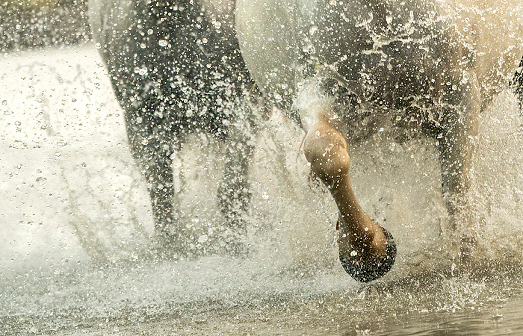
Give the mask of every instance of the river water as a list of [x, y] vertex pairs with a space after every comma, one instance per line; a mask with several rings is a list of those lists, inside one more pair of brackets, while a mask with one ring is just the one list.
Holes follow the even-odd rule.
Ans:
[[325, 191], [309, 179], [307, 166], [299, 146], [304, 133], [275, 110], [260, 131], [251, 171], [252, 203], [248, 213], [250, 254], [240, 259], [217, 255], [213, 225], [221, 220], [215, 199], [222, 163], [223, 144], [208, 136], [194, 135], [175, 159], [176, 191], [200, 255], [186, 260], [156, 261], [148, 255], [153, 226], [146, 189], [134, 164], [127, 145], [122, 112], [114, 98], [107, 75], [94, 45], [82, 46], [11, 53], [0, 57], [0, 263], [0, 335], [48, 334], [57, 335], [523, 335], [523, 331], [522, 217], [523, 187], [522, 121], [516, 100], [509, 91], [502, 93], [481, 117], [481, 128], [474, 159], [473, 186], [470, 195], [480, 241], [471, 268], [465, 272], [456, 260], [456, 232], [451, 231], [440, 190], [439, 168], [433, 140], [416, 138], [398, 144], [384, 129], [367, 142], [351, 146], [353, 185], [363, 207], [395, 236], [398, 246], [398, 259], [392, 271], [385, 278], [367, 285], [358, 284], [343, 271], [336, 258], [336, 210]]

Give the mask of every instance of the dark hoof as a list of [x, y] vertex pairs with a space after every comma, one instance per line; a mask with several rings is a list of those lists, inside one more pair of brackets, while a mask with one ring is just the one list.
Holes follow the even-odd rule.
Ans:
[[360, 263], [347, 261], [341, 253], [339, 257], [343, 267], [348, 274], [352, 276], [355, 280], [366, 283], [377, 279], [383, 276], [390, 271], [394, 263], [397, 252], [397, 248], [392, 235], [386, 230], [382, 228], [383, 231], [387, 240], [386, 254], [379, 263], [368, 263], [364, 264]]

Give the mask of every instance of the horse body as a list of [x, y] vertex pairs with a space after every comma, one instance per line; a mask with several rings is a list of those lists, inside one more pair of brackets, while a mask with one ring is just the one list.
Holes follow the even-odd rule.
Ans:
[[382, 269], [359, 278], [367, 282], [391, 268], [390, 257], [383, 269], [383, 261], [396, 250], [387, 242], [392, 238], [366, 215], [357, 202], [351, 187], [348, 173], [349, 163], [346, 141], [355, 142], [385, 126], [393, 126], [398, 132], [423, 133], [435, 137], [439, 145], [443, 188], [449, 212], [457, 226], [471, 226], [470, 213], [465, 195], [470, 183], [468, 177], [479, 115], [497, 93], [504, 89], [513, 76], [523, 53], [523, 5], [517, 0], [285, 0], [178, 0], [174, 2], [115, 0], [91, 0], [90, 7], [93, 29], [109, 71], [117, 97], [124, 108], [129, 138], [133, 152], [148, 181], [157, 230], [177, 251], [186, 247], [183, 231], [173, 229], [180, 216], [174, 206], [170, 157], [186, 133], [203, 129], [229, 140], [226, 169], [222, 191], [223, 211], [231, 227], [241, 231], [241, 213], [249, 200], [246, 191], [247, 161], [252, 149], [249, 136], [255, 128], [253, 115], [245, 103], [245, 89], [253, 84], [249, 72], [266, 97], [304, 127], [307, 133], [304, 143], [304, 151], [313, 171], [329, 188], [340, 210], [340, 257], [347, 270], [362, 270], [367, 263]]
[[177, 0], [171, 1], [91, 0], [89, 4], [90, 18], [93, 34], [109, 73], [116, 96], [124, 111], [128, 137], [132, 152], [148, 184], [155, 223], [155, 233], [167, 254], [187, 254], [191, 242], [190, 233], [185, 232], [184, 214], [180, 212], [173, 186], [172, 156], [183, 144], [185, 135], [194, 132], [204, 132], [212, 134], [226, 141], [226, 151], [224, 177], [219, 189], [219, 204], [226, 222], [224, 230], [228, 249], [233, 250], [245, 232], [242, 214], [248, 206], [249, 196], [247, 179], [248, 173], [248, 161], [252, 152], [256, 123], [247, 97], [247, 91], [252, 88], [253, 83], [242, 59], [234, 31], [231, 5], [225, 2]]
[[[486, 101], [505, 87], [514, 74], [523, 53], [523, 5], [518, 0], [496, 1], [488, 0], [435, 0], [431, 1], [411, 0], [370, 1], [366, 0], [335, 1], [307, 0], [276, 1], [272, 0], [238, 0], [237, 26], [242, 53], [250, 71], [261, 89], [284, 109], [290, 109], [304, 82], [311, 77], [333, 77], [344, 80], [342, 84], [353, 94], [358, 95], [377, 112], [382, 107], [387, 109], [387, 113], [403, 109], [410, 104], [437, 108], [444, 96], [475, 80], [480, 84], [480, 99]], [[327, 69], [330, 73], [319, 73], [318, 65]], [[429, 104], [420, 101], [422, 96], [431, 98]]]

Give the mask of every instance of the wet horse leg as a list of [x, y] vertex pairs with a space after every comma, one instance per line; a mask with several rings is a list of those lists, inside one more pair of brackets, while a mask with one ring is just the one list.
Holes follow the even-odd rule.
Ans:
[[523, 58], [520, 62], [519, 67], [515, 74], [512, 82], [515, 88], [515, 93], [518, 99], [519, 105], [521, 110], [523, 111]]
[[168, 258], [187, 255], [188, 240], [180, 223], [181, 217], [178, 200], [175, 194], [173, 182], [172, 157], [175, 150], [180, 148], [182, 139], [180, 136], [173, 139], [171, 132], [164, 131], [162, 125], [143, 125], [143, 121], [136, 127], [137, 123], [130, 112], [126, 112], [126, 118], [127, 132], [132, 153], [134, 158], [137, 163], [146, 182], [151, 202], [155, 229], [154, 234], [159, 256]]
[[[340, 259], [348, 273], [358, 280], [364, 282], [373, 280], [385, 274], [392, 265], [395, 254], [395, 245], [388, 244], [390, 238], [385, 231], [365, 213], [357, 201], [351, 186], [349, 174], [350, 158], [347, 151], [346, 140], [330, 121], [328, 114], [320, 115], [320, 116], [308, 131], [304, 143], [305, 156], [311, 165], [311, 170], [327, 186], [337, 205], [340, 215], [339, 227], [340, 231], [338, 240]], [[387, 264], [384, 269], [379, 270], [382, 264]], [[390, 263], [384, 261], [391, 258]]]
[[479, 85], [472, 80], [470, 85], [463, 87], [460, 92], [455, 95], [455, 99], [450, 99], [446, 112], [446, 119], [441, 132], [437, 135], [439, 145], [442, 180], [442, 190], [451, 222], [451, 229], [460, 234], [460, 250], [459, 254], [461, 262], [465, 265], [470, 259], [476, 244], [477, 234], [475, 227], [478, 223], [472, 218], [474, 214], [471, 202], [467, 199], [466, 194], [470, 187], [470, 175], [472, 159], [474, 148], [474, 138], [478, 133], [478, 116], [482, 108], [482, 104], [479, 89]]
[[254, 149], [252, 138], [254, 134], [248, 134], [245, 130], [234, 127], [230, 130], [231, 134], [227, 140], [226, 145], [225, 164], [223, 176], [218, 191], [218, 203], [225, 220], [225, 226], [224, 239], [226, 252], [235, 255], [239, 255], [245, 252], [245, 247], [244, 240], [247, 233], [245, 219], [245, 215], [250, 202], [250, 187], [248, 182], [249, 166], [249, 160], [251, 159]]

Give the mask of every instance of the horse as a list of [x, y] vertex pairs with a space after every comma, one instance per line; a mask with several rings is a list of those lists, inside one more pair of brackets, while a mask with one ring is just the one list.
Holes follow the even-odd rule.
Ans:
[[[312, 172], [327, 186], [339, 210], [339, 258], [345, 270], [357, 280], [364, 282], [372, 281], [386, 274], [394, 263], [396, 248], [392, 235], [371, 218], [358, 203], [349, 178], [350, 159], [347, 143], [354, 144], [385, 128], [392, 129], [399, 136], [425, 135], [436, 139], [441, 167], [442, 191], [453, 229], [461, 235], [458, 256], [464, 269], [469, 265], [476, 245], [476, 237], [473, 206], [466, 196], [470, 186], [471, 159], [478, 130], [479, 117], [496, 95], [507, 87], [517, 69], [523, 54], [523, 2], [517, 0], [236, 0], [236, 28], [244, 61], [263, 94], [304, 128], [303, 150]], [[521, 97], [521, 72], [514, 81], [519, 84], [517, 91]]]
[[116, 98], [123, 109], [127, 134], [132, 154], [140, 169], [146, 182], [151, 200], [158, 254], [167, 258], [184, 257], [191, 253], [191, 234], [185, 230], [184, 214], [180, 210], [173, 183], [172, 157], [183, 145], [189, 133], [205, 132], [226, 142], [223, 178], [218, 189], [218, 204], [225, 220], [225, 228], [222, 233], [227, 254], [242, 254], [245, 249], [246, 224], [243, 216], [249, 204], [250, 196], [248, 180], [249, 160], [254, 150], [254, 138], [259, 124], [253, 111], [258, 99], [254, 84], [240, 53], [231, 16], [222, 7], [222, 12], [211, 10], [205, 2], [186, 0], [166, 1], [90, 0], [88, 4], [90, 24], [95, 41], [108, 72]]
[[[202, 128], [230, 139], [229, 148], [238, 148], [239, 156], [228, 153], [230, 172], [224, 175], [236, 174], [238, 181], [228, 198], [235, 202], [222, 206], [235, 228], [248, 199], [245, 190], [248, 161], [252, 148], [243, 129], [255, 129], [251, 110], [243, 105], [246, 88], [255, 84], [267, 101], [282, 110], [306, 130], [302, 148], [313, 172], [327, 187], [339, 209], [338, 230], [339, 258], [346, 271], [358, 281], [367, 282], [383, 276], [392, 268], [396, 252], [393, 236], [370, 217], [358, 203], [349, 178], [350, 158], [346, 144], [357, 143], [387, 126], [402, 136], [426, 135], [436, 139], [440, 155], [442, 190], [455, 231], [462, 232], [460, 258], [465, 262], [473, 252], [475, 238], [473, 212], [466, 196], [470, 185], [471, 158], [478, 129], [478, 117], [500, 91], [507, 87], [523, 54], [523, 5], [517, 0], [373, 0], [177, 0], [172, 2], [115, 0], [91, 0], [92, 26], [111, 76], [116, 94], [124, 109], [131, 148], [148, 181], [157, 231], [176, 248], [186, 249], [183, 239], [171, 231], [179, 216], [171, 206], [173, 199], [169, 157], [185, 133]], [[514, 81], [521, 98], [523, 83], [520, 70]], [[229, 108], [213, 107], [213, 102], [224, 101]], [[226, 85], [213, 79], [215, 74], [225, 80]], [[229, 119], [243, 126], [230, 127]], [[232, 115], [222, 111], [242, 111]]]

